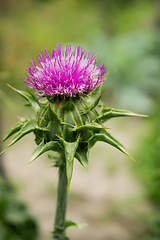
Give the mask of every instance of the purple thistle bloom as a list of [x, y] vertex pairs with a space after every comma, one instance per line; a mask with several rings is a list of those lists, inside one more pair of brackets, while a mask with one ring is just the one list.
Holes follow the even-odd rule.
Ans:
[[65, 51], [61, 44], [57, 46], [52, 52], [51, 58], [45, 47], [44, 56], [41, 51], [41, 53], [39, 53], [38, 58], [39, 65], [38, 67], [32, 58], [31, 63], [31, 67], [27, 66], [28, 68], [28, 72], [26, 75], [26, 82], [28, 86], [37, 90], [40, 97], [47, 96], [55, 97], [60, 95], [70, 97], [75, 97], [82, 94], [87, 93], [91, 91], [98, 86], [102, 82], [106, 79], [102, 79], [106, 73], [106, 69], [103, 62], [96, 67], [96, 55], [92, 54], [91, 52], [87, 53], [81, 46], [77, 46], [72, 52], [71, 44], [67, 46]]

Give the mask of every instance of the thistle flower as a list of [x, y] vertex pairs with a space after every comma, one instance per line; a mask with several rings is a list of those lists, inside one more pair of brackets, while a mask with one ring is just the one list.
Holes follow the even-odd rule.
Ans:
[[[90, 52], [88, 53], [80, 46], [76, 47], [72, 52], [71, 44], [67, 46], [65, 52], [62, 45], [58, 45], [52, 52], [51, 58], [45, 48], [44, 56], [41, 51], [38, 57], [39, 66], [38, 67], [32, 58], [31, 65], [28, 69], [27, 77], [25, 81], [29, 87], [36, 89], [39, 96], [38, 100], [34, 93], [22, 91], [11, 87], [27, 101], [26, 105], [32, 108], [36, 113], [36, 118], [23, 119], [9, 130], [3, 141], [15, 134], [12, 140], [6, 149], [11, 146], [27, 134], [33, 132], [37, 146], [30, 157], [29, 164], [46, 152], [49, 152], [49, 158], [54, 158], [54, 167], [59, 168], [59, 178], [57, 198], [57, 206], [53, 236], [52, 240], [69, 240], [65, 235], [66, 228], [70, 226], [79, 226], [71, 221], [65, 221], [68, 185], [69, 187], [73, 172], [74, 160], [77, 159], [83, 167], [88, 168], [90, 149], [94, 146], [96, 142], [101, 141], [106, 143], [116, 148], [125, 154], [130, 157], [123, 145], [117, 139], [111, 135], [103, 124], [107, 121], [113, 118], [129, 116], [143, 116], [127, 111], [108, 108], [101, 102], [102, 93], [100, 83], [105, 81], [104, 77], [106, 70], [104, 64], [96, 65], [96, 56]], [[88, 95], [79, 101], [79, 95]], [[45, 101], [41, 101], [40, 97], [46, 97]], [[53, 97], [59, 97], [54, 101]]]
[[31, 63], [31, 67], [27, 66], [28, 68], [28, 72], [26, 75], [26, 82], [28, 86], [37, 90], [38, 90], [37, 94], [41, 97], [48, 96], [54, 97], [59, 96], [75, 97], [78, 95], [84, 94], [89, 92], [96, 88], [101, 82], [106, 81], [103, 78], [106, 72], [106, 69], [103, 62], [97, 66], [96, 61], [97, 56], [91, 52], [87, 53], [81, 46], [77, 46], [72, 52], [71, 45], [66, 46], [66, 51], [59, 43], [56, 48], [52, 50], [52, 55], [51, 58], [45, 47], [44, 53], [44, 57], [42, 51], [38, 56], [39, 67], [32, 58]]

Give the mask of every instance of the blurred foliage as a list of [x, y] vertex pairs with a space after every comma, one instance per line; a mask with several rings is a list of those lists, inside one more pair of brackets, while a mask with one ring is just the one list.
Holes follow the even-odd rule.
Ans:
[[[94, 3], [100, 13], [101, 26], [104, 32], [111, 36], [119, 35], [128, 33], [142, 29], [147, 29], [152, 26], [155, 20], [156, 5], [156, 1], [148, 0], [142, 1], [144, 0], [98, 0], [100, 1], [94, 0], [95, 1], [90, 0], [90, 2]], [[85, 3], [85, 0], [81, 1]]]
[[0, 240], [37, 240], [38, 238], [38, 231], [37, 224], [34, 218], [28, 214], [28, 212], [25, 205], [21, 202], [17, 200], [14, 189], [7, 181], [0, 177]]
[[[132, 33], [126, 36], [117, 36], [113, 38], [109, 38], [107, 39], [105, 35], [101, 33], [94, 38], [91, 37], [90, 47], [96, 52], [98, 52], [101, 60], [105, 61], [107, 68], [109, 72], [109, 79], [105, 83], [108, 88], [106, 92], [106, 96], [108, 100], [110, 98], [115, 101], [113, 105], [117, 104], [122, 107], [131, 109], [135, 111], [144, 112], [148, 112], [152, 105], [152, 102], [159, 96], [160, 88], [160, 83], [159, 79], [160, 73], [160, 33], [152, 31], [147, 32], [138, 32]], [[107, 97], [108, 93], [109, 97]]]
[[152, 216], [148, 220], [148, 224], [146, 227], [146, 233], [143, 234], [140, 239], [145, 240], [159, 240], [160, 234], [160, 177], [160, 130], [159, 126], [160, 120], [160, 110], [159, 106], [160, 102], [160, 97], [156, 100], [148, 121], [147, 130], [141, 138], [140, 140], [140, 144], [136, 150], [136, 155], [137, 155], [136, 159], [140, 159], [139, 160], [136, 165], [133, 165], [132, 168], [136, 177], [141, 181], [144, 186], [144, 193], [146, 197], [150, 202], [153, 207], [153, 211]]
[[156, 207], [160, 210], [160, 190], [159, 192], [160, 186], [160, 129], [159, 125], [160, 121], [160, 111], [159, 107], [160, 101], [157, 100], [156, 105], [154, 109], [154, 112], [151, 113], [152, 115], [148, 121], [149, 121], [149, 123], [147, 127], [147, 131], [144, 136], [142, 136], [140, 140], [141, 144], [138, 148], [137, 151], [137, 159], [139, 159], [138, 163], [138, 167], [133, 165], [133, 170], [134, 168], [135, 173], [140, 179], [143, 183], [145, 187], [146, 195]]
[[133, 240], [159, 240], [160, 238], [159, 239], [160, 235], [160, 216], [155, 216], [151, 218], [148, 222], [148, 228], [146, 232], [139, 238], [130, 239]]

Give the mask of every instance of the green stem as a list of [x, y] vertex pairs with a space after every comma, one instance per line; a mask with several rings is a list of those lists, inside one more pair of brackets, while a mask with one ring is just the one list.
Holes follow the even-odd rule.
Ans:
[[53, 240], [69, 240], [65, 235], [65, 219], [67, 202], [68, 188], [68, 183], [66, 173], [66, 166], [65, 164], [59, 167], [59, 177], [58, 188], [57, 199], [57, 203], [56, 212], [54, 229], [53, 236]]

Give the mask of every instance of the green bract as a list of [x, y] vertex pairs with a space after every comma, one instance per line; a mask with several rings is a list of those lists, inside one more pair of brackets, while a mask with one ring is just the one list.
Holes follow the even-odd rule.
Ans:
[[63, 164], [62, 159], [65, 159], [66, 163], [66, 172], [68, 183], [69, 184], [72, 177], [74, 158], [75, 158], [79, 161], [81, 165], [88, 169], [89, 155], [90, 150], [97, 141], [103, 141], [113, 146], [125, 154], [130, 157], [122, 144], [108, 132], [103, 123], [112, 118], [127, 116], [142, 116], [131, 112], [108, 108], [100, 102], [102, 95], [100, 86], [98, 86], [91, 94], [90, 96], [85, 96], [82, 98], [72, 98], [70, 97], [66, 98], [58, 97], [52, 98], [48, 97], [37, 100], [36, 96], [31, 93], [18, 90], [12, 87], [17, 92], [27, 101], [26, 105], [32, 108], [36, 113], [36, 119], [24, 119], [9, 130], [4, 138], [4, 142], [6, 140], [14, 134], [16, 134], [8, 146], [10, 147], [28, 133], [33, 132], [35, 136], [35, 140], [37, 147], [33, 152], [28, 163], [30, 163], [46, 152], [51, 151], [50, 153], [58, 152], [60, 157], [55, 159], [55, 167], [59, 167]]

